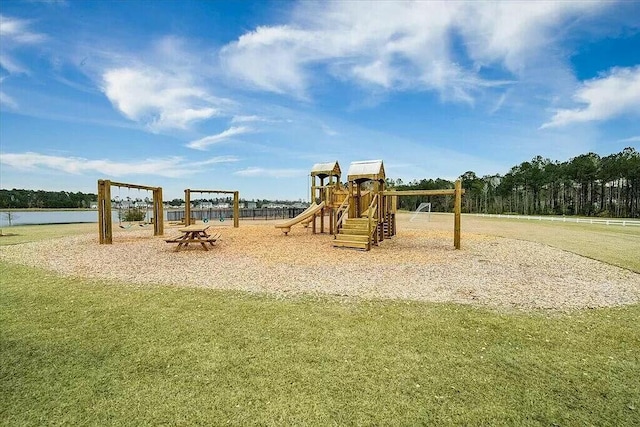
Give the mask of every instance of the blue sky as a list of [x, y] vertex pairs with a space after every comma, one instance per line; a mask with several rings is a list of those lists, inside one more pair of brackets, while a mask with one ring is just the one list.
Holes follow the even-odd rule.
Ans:
[[98, 178], [164, 187], [165, 198], [182, 197], [184, 188], [238, 189], [244, 198], [308, 199], [308, 172], [314, 163], [338, 160], [345, 173], [351, 161], [384, 159], [387, 175], [393, 179], [454, 178], [469, 170], [481, 175], [507, 172], [510, 167], [539, 155], [560, 161], [591, 151], [604, 155], [640, 145], [640, 2], [407, 2], [125, 1], [1, 1], [0, 10], [0, 187], [95, 192]]

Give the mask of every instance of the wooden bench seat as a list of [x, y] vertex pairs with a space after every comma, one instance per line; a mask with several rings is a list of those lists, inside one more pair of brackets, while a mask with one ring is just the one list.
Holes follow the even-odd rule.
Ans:
[[221, 236], [221, 233], [216, 233], [207, 237], [206, 240], [208, 242], [214, 242], [218, 240]]
[[215, 233], [204, 238], [202, 239], [184, 239], [182, 235], [173, 237], [165, 240], [165, 242], [170, 243], [207, 243], [212, 243], [217, 241], [221, 237], [221, 233]]

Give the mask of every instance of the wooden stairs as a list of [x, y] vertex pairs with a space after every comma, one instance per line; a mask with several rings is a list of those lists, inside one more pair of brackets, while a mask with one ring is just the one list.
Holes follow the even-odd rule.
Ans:
[[333, 247], [342, 247], [366, 250], [371, 250], [371, 236], [368, 235], [368, 224], [369, 220], [366, 218], [349, 218], [345, 219], [339, 232], [333, 242]]

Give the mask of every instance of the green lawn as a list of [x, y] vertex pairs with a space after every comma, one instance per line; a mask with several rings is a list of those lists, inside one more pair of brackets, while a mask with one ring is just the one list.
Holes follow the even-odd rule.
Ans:
[[83, 223], [79, 224], [36, 225], [21, 225], [2, 228], [2, 232], [7, 235], [0, 236], [0, 246], [16, 244], [49, 239], [65, 237], [65, 236], [91, 233], [95, 233], [97, 240], [98, 232], [98, 227], [97, 223]]
[[[514, 219], [492, 218], [473, 215], [462, 215], [462, 245], [465, 246], [464, 233], [470, 233], [483, 234], [530, 241], [541, 243], [624, 268], [640, 273], [640, 226], [627, 226], [590, 224], [566, 222], [560, 222]], [[453, 215], [432, 214], [428, 223], [420, 223], [425, 228], [452, 231], [453, 227]], [[406, 219], [410, 214], [404, 214]]]
[[569, 313], [505, 313], [450, 304], [386, 302], [330, 298], [279, 298], [239, 293], [165, 287], [136, 287], [125, 284], [75, 280], [28, 268], [0, 263], [0, 423], [4, 425], [322, 425], [451, 425], [632, 426], [640, 424], [640, 306]]
[[[335, 425], [429, 425], [640, 426], [640, 306], [568, 312], [505, 312], [459, 305], [330, 298], [283, 298], [234, 292], [154, 286], [136, 287], [129, 284], [67, 278], [39, 270], [0, 262], [0, 425]], [[462, 231], [533, 240], [640, 271], [633, 250], [640, 236], [637, 230], [569, 224], [528, 224], [464, 216]], [[95, 224], [11, 227], [18, 236], [0, 238], [0, 246], [94, 231]], [[427, 227], [451, 229], [451, 217], [434, 215]]]

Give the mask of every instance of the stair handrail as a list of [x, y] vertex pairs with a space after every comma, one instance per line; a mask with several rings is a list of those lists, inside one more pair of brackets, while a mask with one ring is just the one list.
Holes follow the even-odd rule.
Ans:
[[[336, 212], [336, 227], [335, 225], [336, 234], [341, 226], [345, 217], [346, 216], [344, 211], [348, 210], [349, 204], [349, 200], [351, 196], [348, 193], [345, 199], [339, 207]], [[342, 215], [340, 215], [341, 213], [342, 211]]]
[[[372, 234], [373, 236], [373, 231], [375, 231], [372, 226], [373, 220], [377, 212], [378, 203], [377, 205], [378, 194], [376, 194], [372, 200], [370, 205], [369, 206], [367, 211], [368, 219], [368, 228], [369, 244], [371, 244]], [[376, 226], [377, 228], [377, 223]]]

